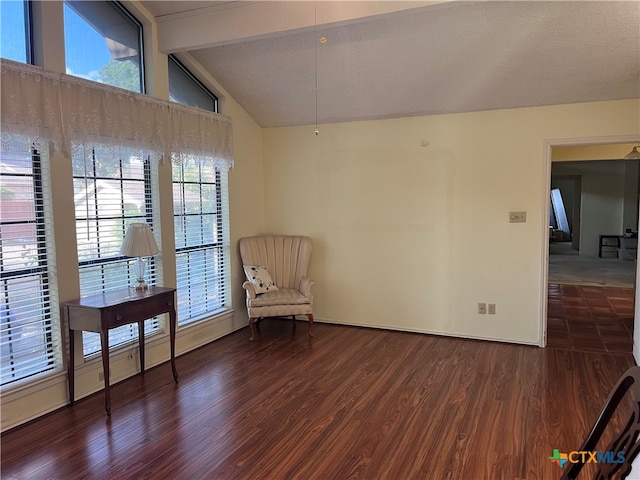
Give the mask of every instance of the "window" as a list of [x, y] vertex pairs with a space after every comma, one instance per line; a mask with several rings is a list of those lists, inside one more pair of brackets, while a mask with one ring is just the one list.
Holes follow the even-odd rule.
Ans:
[[50, 209], [48, 170], [48, 155], [42, 150], [32, 147], [19, 147], [3, 141], [0, 156], [0, 214], [0, 336], [1, 384], [5, 385], [16, 381], [61, 368], [58, 303], [54, 279], [52, 232], [52, 213]]
[[214, 112], [218, 112], [218, 98], [213, 94], [180, 62], [173, 55], [169, 55], [169, 60], [168, 64], [169, 68], [169, 80], [170, 100], [179, 103], [195, 107]]
[[211, 162], [207, 163], [196, 157], [189, 157], [173, 163], [173, 188], [177, 278], [178, 324], [185, 324], [205, 317], [222, 310], [228, 302], [229, 249], [225, 237], [228, 231], [227, 196], [227, 170], [216, 168]]
[[[157, 170], [150, 160], [125, 150], [115, 151], [108, 147], [98, 145], [91, 148], [84, 146], [74, 146], [73, 161], [74, 197], [81, 294], [83, 296], [132, 285], [135, 279], [135, 261], [121, 255], [120, 250], [128, 226], [132, 223], [142, 222], [154, 227], [152, 185], [157, 185]], [[110, 347], [138, 339], [137, 323], [110, 330], [109, 339]], [[84, 355], [90, 355], [100, 350], [100, 339], [97, 333], [83, 332]], [[145, 278], [150, 285], [155, 283], [158, 265], [152, 261], [148, 264]], [[157, 318], [145, 322], [145, 335], [159, 331]]]
[[66, 67], [67, 73], [128, 90], [144, 93], [142, 46], [142, 25], [117, 2], [75, 1], [66, 0], [64, 4], [64, 24]]
[[0, 4], [0, 56], [4, 58], [24, 63], [33, 63], [31, 47], [32, 43], [31, 38], [31, 30], [30, 25], [31, 19], [31, 15], [30, 11], [31, 3], [27, 1], [2, 1]]
[[[178, 323], [182, 325], [204, 318], [224, 309], [228, 301], [229, 249], [225, 239], [228, 232], [227, 186], [227, 169], [220, 169], [209, 159], [186, 155], [173, 161], [173, 191], [177, 278]], [[173, 56], [169, 55], [169, 78], [170, 100], [216, 113], [218, 107], [217, 98]]]

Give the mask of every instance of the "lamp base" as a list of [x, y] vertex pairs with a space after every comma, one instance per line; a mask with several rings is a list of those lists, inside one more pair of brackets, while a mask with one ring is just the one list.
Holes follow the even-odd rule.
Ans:
[[136, 283], [131, 287], [137, 291], [143, 291], [148, 289], [148, 286], [144, 278], [145, 274], [145, 268], [146, 266], [144, 257], [138, 257], [136, 263], [135, 267], [136, 271]]
[[138, 291], [143, 291], [148, 290], [148, 285], [145, 281], [144, 279], [138, 279], [136, 283], [131, 286], [132, 289]]

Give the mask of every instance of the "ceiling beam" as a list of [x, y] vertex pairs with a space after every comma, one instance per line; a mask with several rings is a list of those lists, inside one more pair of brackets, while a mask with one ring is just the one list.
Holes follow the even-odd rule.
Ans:
[[162, 53], [172, 53], [199, 49], [288, 34], [323, 26], [354, 23], [378, 16], [441, 3], [447, 3], [453, 0], [421, 1], [393, 1], [270, 1], [252, 2], [240, 1], [157, 17], [159, 48]]

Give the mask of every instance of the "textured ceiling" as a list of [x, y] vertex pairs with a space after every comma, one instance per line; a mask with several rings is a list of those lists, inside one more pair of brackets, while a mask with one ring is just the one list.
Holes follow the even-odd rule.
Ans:
[[[317, 114], [319, 123], [487, 110], [580, 102], [640, 98], [640, 1], [588, 1], [550, 2], [542, 1], [442, 2], [364, 18], [353, 22], [327, 23], [265, 35], [222, 41], [214, 36], [215, 24], [209, 33], [194, 21], [194, 31], [172, 32], [186, 41], [179, 50], [189, 52], [248, 112], [261, 126], [268, 127], [314, 124], [316, 114], [316, 80], [315, 57], [317, 52]], [[182, 19], [214, 10], [217, 22], [238, 21], [245, 9], [248, 14], [262, 2], [147, 2], [141, 2], [166, 28], [175, 18]], [[271, 2], [281, 8], [292, 8], [298, 2]], [[325, 44], [315, 43], [322, 35], [328, 39]], [[248, 15], [246, 24], [256, 20]]]

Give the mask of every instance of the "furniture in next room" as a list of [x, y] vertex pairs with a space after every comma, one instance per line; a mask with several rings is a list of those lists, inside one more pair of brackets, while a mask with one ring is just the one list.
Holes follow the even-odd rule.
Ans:
[[621, 260], [635, 260], [637, 256], [637, 247], [638, 239], [637, 232], [632, 232], [623, 235], [603, 234], [599, 234], [599, 240], [598, 257], [602, 259], [603, 253], [615, 253], [616, 257]]
[[61, 304], [69, 332], [69, 347], [68, 380], [70, 405], [74, 404], [75, 390], [75, 352], [74, 331], [85, 331], [96, 332], [100, 334], [105, 393], [105, 408], [107, 415], [111, 415], [109, 371], [109, 330], [127, 324], [138, 323], [140, 358], [140, 370], [144, 375], [145, 365], [144, 320], [169, 312], [170, 353], [172, 370], [174, 381], [179, 382], [175, 362], [176, 315], [174, 296], [176, 289], [153, 286], [149, 286], [147, 290], [136, 290], [132, 288], [125, 288], [85, 297]]
[[599, 234], [599, 240], [598, 257], [602, 258], [603, 253], [607, 252], [616, 254], [616, 258], [618, 255], [618, 250], [620, 246], [620, 234]]
[[[632, 472], [631, 478], [640, 478], [638, 470], [640, 466], [639, 462], [634, 462], [640, 449], [640, 366], [633, 366], [627, 370], [617, 382], [604, 405], [591, 431], [582, 445], [574, 450], [578, 452], [599, 452], [606, 455], [610, 452], [610, 457], [605, 461], [597, 461], [597, 472], [590, 472], [590, 478], [607, 479], [613, 478], [620, 479], [626, 478]], [[579, 463], [571, 463], [565, 456], [566, 464], [561, 480], [577, 479], [585, 463], [593, 464], [588, 456], [584, 458], [578, 457]], [[612, 431], [613, 437], [608, 446], [598, 444], [604, 432], [613, 427], [612, 418], [618, 422], [619, 428]]]
[[619, 237], [619, 241], [618, 258], [621, 260], [636, 260], [637, 256], [638, 236], [630, 236], [624, 235]]
[[303, 236], [262, 236], [246, 237], [239, 240], [240, 254], [247, 279], [243, 284], [246, 294], [246, 304], [249, 318], [250, 340], [255, 338], [255, 322], [261, 318], [306, 315], [308, 319], [308, 333], [312, 338], [313, 314], [313, 298], [311, 289], [315, 282], [306, 277], [312, 250], [312, 243], [310, 238]]

